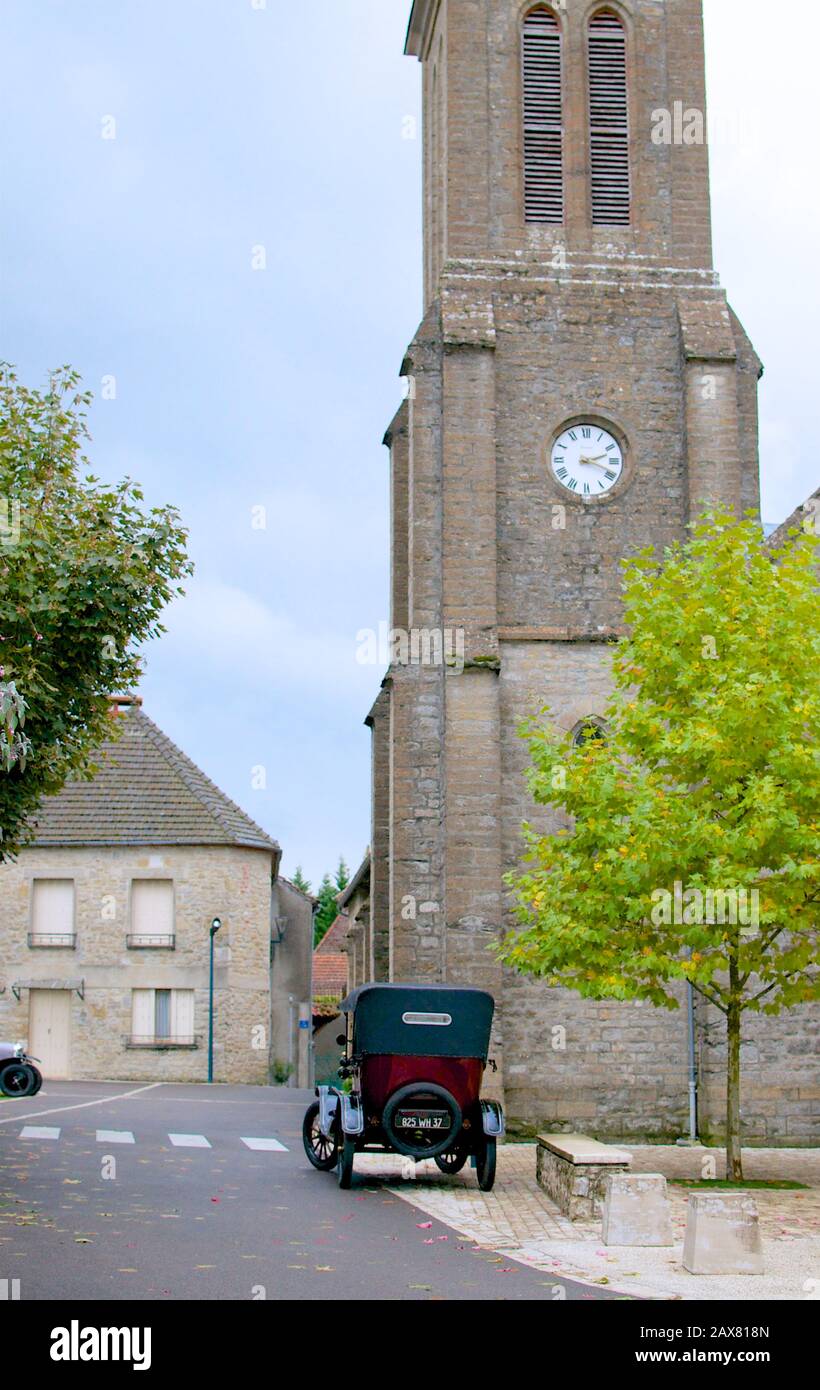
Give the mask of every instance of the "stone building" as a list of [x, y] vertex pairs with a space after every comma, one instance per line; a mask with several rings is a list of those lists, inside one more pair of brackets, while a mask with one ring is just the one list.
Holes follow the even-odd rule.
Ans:
[[310, 1064], [309, 1021], [312, 930], [312, 901], [278, 876], [280, 847], [225, 795], [143, 714], [138, 698], [111, 701], [118, 734], [99, 749], [99, 768], [92, 782], [72, 782], [43, 803], [32, 843], [12, 862], [0, 865], [0, 1038], [26, 1041], [50, 1078], [204, 1080], [207, 1076], [210, 926], [216, 917], [222, 924], [215, 937], [214, 1079], [264, 1084], [273, 1076], [308, 1085]]
[[[413, 0], [406, 51], [421, 62], [423, 91], [424, 317], [401, 366], [410, 388], [384, 439], [390, 450], [394, 659], [372, 710], [373, 802], [370, 926], [373, 975], [380, 979], [468, 982], [485, 986], [497, 997], [499, 1080], [512, 1121], [623, 1135], [676, 1136], [687, 1128], [687, 1011], [668, 1014], [642, 1004], [594, 1003], [501, 969], [489, 949], [511, 919], [502, 876], [519, 861], [523, 820], [546, 832], [560, 827], [555, 813], [530, 803], [524, 784], [526, 749], [516, 731], [520, 720], [547, 704], [564, 730], [578, 730], [604, 710], [611, 687], [611, 645], [621, 633], [620, 561], [649, 543], [662, 550], [708, 502], [758, 509], [757, 384], [762, 365], [721, 287], [712, 259], [701, 0], [565, 0], [550, 5], [508, 0]], [[804, 1011], [761, 1023], [745, 1061], [746, 1134], [805, 1143], [816, 1120], [816, 1070], [805, 1044], [816, 1015]], [[703, 1129], [721, 1127], [714, 1087], [703, 1084]], [[552, 1047], [557, 1026], [565, 1029], [566, 1049]]]

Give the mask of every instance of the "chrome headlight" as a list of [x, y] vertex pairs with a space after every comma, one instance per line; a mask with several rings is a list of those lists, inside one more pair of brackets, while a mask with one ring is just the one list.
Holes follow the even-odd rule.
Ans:
[[17, 1042], [14, 1046], [14, 1054], [16, 1058], [20, 1058], [23, 1054], [25, 1050], [24, 1043], [22, 1042]]

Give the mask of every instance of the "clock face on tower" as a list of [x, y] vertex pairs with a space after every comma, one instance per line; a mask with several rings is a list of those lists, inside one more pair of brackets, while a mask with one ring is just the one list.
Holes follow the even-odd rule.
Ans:
[[560, 433], [553, 444], [551, 454], [551, 468], [558, 483], [567, 491], [577, 496], [590, 498], [605, 495], [620, 480], [623, 471], [624, 460], [621, 446], [612, 434], [598, 424], [580, 423], [567, 428]]

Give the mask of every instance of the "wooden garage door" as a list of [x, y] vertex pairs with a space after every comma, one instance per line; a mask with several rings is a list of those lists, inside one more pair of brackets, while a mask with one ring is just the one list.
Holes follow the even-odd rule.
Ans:
[[32, 1056], [39, 1058], [43, 1075], [48, 1079], [64, 1079], [70, 1076], [70, 1038], [71, 992], [67, 990], [34, 989], [30, 991], [28, 1049]]

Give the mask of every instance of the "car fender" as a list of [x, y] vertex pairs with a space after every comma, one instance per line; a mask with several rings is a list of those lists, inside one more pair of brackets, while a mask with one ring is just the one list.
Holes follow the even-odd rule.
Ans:
[[482, 1124], [484, 1134], [491, 1137], [502, 1137], [505, 1133], [505, 1124], [502, 1107], [498, 1102], [487, 1100], [481, 1100]]
[[333, 1130], [335, 1126], [339, 1102], [339, 1093], [333, 1088], [326, 1086], [318, 1086], [317, 1091], [319, 1102], [319, 1127], [322, 1134], [328, 1138], [332, 1138]]
[[354, 1093], [343, 1092], [340, 1097], [341, 1105], [341, 1117], [343, 1133], [347, 1136], [354, 1136], [361, 1135], [364, 1131], [364, 1113], [360, 1096]]

